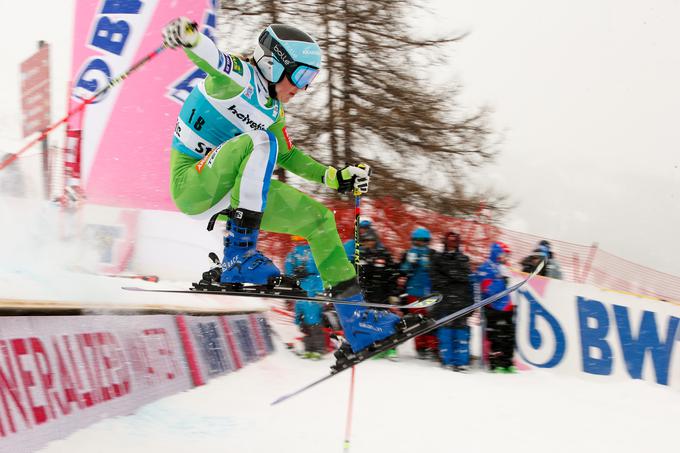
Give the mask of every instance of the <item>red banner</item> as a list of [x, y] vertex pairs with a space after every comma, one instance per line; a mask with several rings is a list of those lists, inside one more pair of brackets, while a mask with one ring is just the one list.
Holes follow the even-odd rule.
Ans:
[[49, 70], [49, 47], [46, 43], [32, 56], [21, 63], [20, 68], [21, 75], [22, 95], [23, 136], [27, 137], [36, 132], [40, 132], [46, 129], [50, 123], [50, 93]]

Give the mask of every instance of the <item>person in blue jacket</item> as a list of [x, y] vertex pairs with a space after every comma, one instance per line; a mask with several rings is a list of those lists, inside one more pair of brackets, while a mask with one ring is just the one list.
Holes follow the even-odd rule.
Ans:
[[[379, 239], [377, 231], [374, 228], [371, 219], [361, 219], [359, 225], [359, 233], [360, 237], [365, 234], [371, 232], [375, 234], [378, 239], [377, 246], [383, 246]], [[343, 243], [344, 249], [349, 261], [354, 264], [355, 258], [355, 252], [356, 242], [354, 237]]]
[[[488, 305], [486, 312], [487, 324], [487, 337], [490, 343], [489, 360], [489, 365], [492, 372], [515, 372], [513, 361], [515, 342], [514, 305], [509, 294]], [[505, 290], [509, 280], [506, 267], [507, 258], [510, 253], [509, 247], [501, 242], [496, 242], [491, 245], [489, 257], [477, 270], [476, 278], [480, 286], [481, 297], [486, 298]]]
[[[431, 260], [434, 250], [430, 248], [431, 234], [427, 228], [419, 227], [411, 232], [412, 247], [405, 252], [401, 260], [400, 269], [401, 274], [405, 279], [406, 302], [410, 303], [420, 298], [431, 294], [431, 280], [430, 276]], [[437, 358], [437, 337], [432, 333], [415, 337], [415, 347], [419, 358]], [[415, 309], [411, 312], [427, 315], [427, 309]]]
[[[307, 301], [295, 301], [295, 321], [304, 335], [303, 340], [305, 351], [302, 357], [319, 360], [326, 351], [325, 346], [325, 336], [323, 332], [323, 304]], [[293, 236], [293, 240], [298, 243], [286, 257], [285, 262], [285, 273], [299, 280], [302, 288], [311, 297], [321, 294], [324, 290], [323, 283], [313, 258], [310, 247], [301, 237]]]

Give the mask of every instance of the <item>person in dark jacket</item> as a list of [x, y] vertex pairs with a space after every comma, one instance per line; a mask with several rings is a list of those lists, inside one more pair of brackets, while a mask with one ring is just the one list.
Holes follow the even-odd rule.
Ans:
[[[486, 332], [490, 344], [489, 363], [492, 372], [516, 372], [513, 363], [515, 344], [514, 306], [509, 295], [505, 296], [487, 306], [486, 312], [487, 326]], [[486, 298], [503, 291], [507, 288], [509, 279], [505, 265], [510, 251], [506, 244], [496, 242], [491, 245], [489, 257], [477, 270], [476, 277], [479, 283], [482, 298]]]
[[546, 240], [542, 240], [529, 256], [524, 258], [520, 263], [523, 272], [531, 273], [542, 260], [545, 260], [545, 265], [538, 275], [556, 279], [562, 279], [562, 274], [560, 266], [558, 262], [555, 258], [550, 243]]
[[[360, 241], [359, 282], [366, 301], [371, 303], [386, 304], [386, 308], [399, 303], [399, 290], [396, 283], [399, 275], [399, 267], [394, 261], [389, 251], [382, 245], [376, 232], [371, 227], [360, 231]], [[391, 360], [397, 360], [397, 350], [393, 348], [379, 354], [378, 358], [387, 358]]]
[[[445, 298], [432, 308], [432, 316], [436, 319], [444, 317], [470, 305], [474, 303], [472, 288], [470, 262], [468, 256], [460, 251], [460, 236], [454, 232], [447, 232], [443, 239], [444, 251], [433, 255], [431, 266], [431, 279], [433, 291], [441, 293]], [[439, 355], [442, 365], [455, 371], [464, 371], [469, 363], [469, 346], [470, 330], [467, 324], [468, 315], [457, 319], [445, 326], [436, 330], [439, 343]]]
[[387, 304], [396, 302], [394, 298], [399, 292], [396, 286], [396, 281], [399, 274], [399, 268], [394, 262], [392, 256], [388, 250], [380, 244], [377, 234], [374, 230], [368, 230], [360, 235], [360, 253], [359, 282], [366, 301], [372, 303], [383, 303]]

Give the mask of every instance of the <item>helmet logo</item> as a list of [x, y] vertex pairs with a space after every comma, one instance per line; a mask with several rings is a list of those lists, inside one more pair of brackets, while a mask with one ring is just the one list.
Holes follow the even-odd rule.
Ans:
[[294, 63], [290, 58], [289, 60], [290, 57], [286, 51], [278, 46], [277, 44], [274, 44], [273, 50], [279, 58], [279, 59], [283, 64], [284, 66], [288, 66]]

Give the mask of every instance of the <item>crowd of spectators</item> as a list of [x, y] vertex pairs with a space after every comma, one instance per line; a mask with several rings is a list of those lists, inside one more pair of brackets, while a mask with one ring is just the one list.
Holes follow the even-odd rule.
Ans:
[[[416, 227], [411, 234], [411, 244], [398, 260], [382, 243], [378, 233], [369, 220], [362, 220], [359, 226], [359, 247], [358, 278], [367, 302], [385, 304], [385, 309], [398, 313], [405, 312], [400, 307], [435, 292], [443, 294], [443, 300], [429, 309], [413, 309], [437, 319], [474, 304], [476, 292], [480, 298], [485, 298], [505, 290], [508, 285], [508, 265], [511, 252], [505, 243], [497, 242], [491, 244], [487, 260], [475, 269], [464, 252], [460, 235], [453, 231], [445, 232], [440, 244], [434, 244], [429, 229]], [[515, 311], [511, 297], [505, 296], [477, 312], [482, 322], [485, 347], [481, 358], [490, 371], [500, 373], [514, 373], [513, 357], [515, 346]], [[469, 315], [457, 319], [429, 334], [416, 337], [414, 342], [418, 359], [435, 361], [445, 368], [455, 371], [466, 371], [471, 363]], [[333, 306], [299, 301], [295, 304], [295, 319], [304, 335], [305, 352], [303, 357], [318, 359], [328, 350], [323, 329], [332, 330], [332, 316], [324, 316]], [[296, 245], [286, 258], [286, 273], [300, 280], [302, 288], [310, 295], [320, 294], [324, 289], [309, 249], [302, 238], [295, 238]], [[551, 278], [561, 278], [560, 268], [548, 241], [541, 241], [529, 256], [522, 258], [518, 264], [524, 272], [532, 272], [542, 259], [547, 262], [539, 274]], [[355, 240], [345, 242], [346, 255], [351, 262], [355, 262]], [[380, 357], [397, 360], [397, 349], [384, 352]]]

